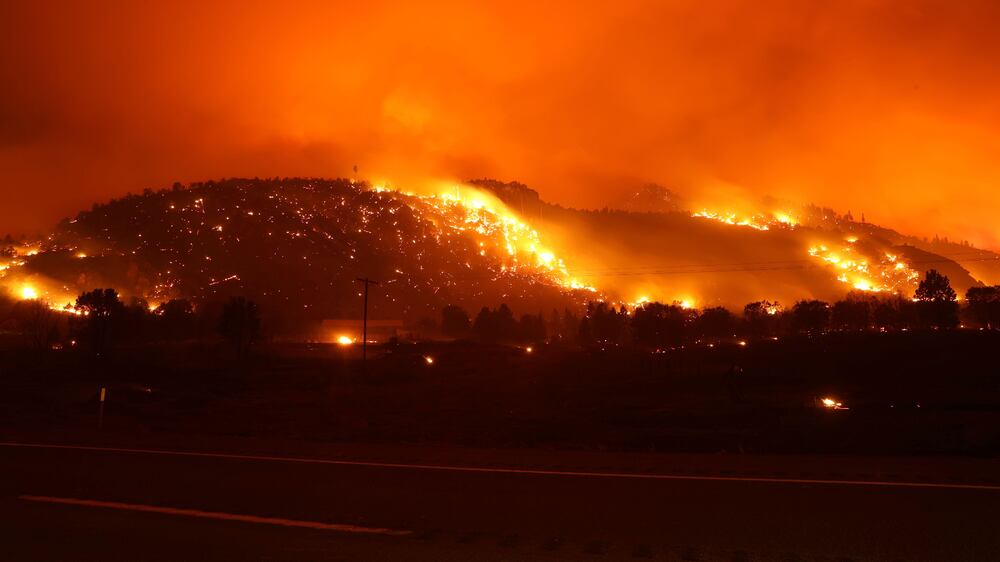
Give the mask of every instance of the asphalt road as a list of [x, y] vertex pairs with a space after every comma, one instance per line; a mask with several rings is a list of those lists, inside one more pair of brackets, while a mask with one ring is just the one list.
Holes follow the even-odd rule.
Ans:
[[317, 457], [277, 458], [167, 454], [119, 450], [75, 449], [0, 445], [0, 543], [8, 560], [643, 560], [997, 560], [1000, 546], [1000, 485], [869, 483], [804, 482], [795, 478], [684, 476], [662, 472], [535, 468], [416, 463], [384, 458], [376, 462], [328, 463]]

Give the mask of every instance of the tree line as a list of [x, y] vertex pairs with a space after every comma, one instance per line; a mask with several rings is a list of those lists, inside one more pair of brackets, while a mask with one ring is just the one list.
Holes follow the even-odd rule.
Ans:
[[617, 344], [633, 344], [650, 347], [668, 347], [699, 340], [715, 341], [735, 337], [772, 337], [795, 334], [815, 334], [833, 331], [890, 331], [914, 329], [952, 329], [961, 326], [1000, 330], [1000, 286], [974, 287], [968, 290], [962, 306], [947, 277], [934, 270], [929, 270], [920, 282], [913, 298], [852, 290], [841, 300], [831, 303], [814, 299], [801, 300], [786, 308], [775, 302], [765, 300], [748, 303], [738, 315], [723, 307], [711, 307], [698, 310], [673, 303], [648, 302], [631, 308], [600, 301], [589, 302], [580, 317], [568, 309], [561, 313], [555, 310], [547, 317], [542, 314], [527, 314], [517, 318], [506, 304], [495, 309], [483, 308], [473, 321], [463, 308], [453, 305], [443, 308], [441, 323], [442, 333], [449, 337], [474, 339], [487, 342], [522, 343], [561, 340], [587, 345], [608, 343]]
[[[496, 308], [484, 307], [473, 318], [460, 306], [448, 305], [442, 311], [440, 330], [447, 337], [498, 343], [527, 344], [548, 341], [563, 341], [586, 345], [610, 343], [660, 347], [679, 345], [689, 341], [820, 333], [832, 331], [889, 331], [909, 329], [951, 329], [961, 326], [994, 330], [1000, 329], [1000, 285], [969, 288], [961, 305], [947, 277], [931, 269], [920, 283], [913, 298], [856, 291], [833, 303], [812, 299], [801, 300], [786, 309], [778, 303], [764, 300], [748, 303], [738, 315], [721, 306], [698, 310], [671, 303], [648, 302], [634, 308], [597, 301], [589, 302], [581, 314], [569, 309], [517, 316], [505, 303]], [[114, 289], [97, 289], [78, 295], [72, 315], [54, 310], [40, 300], [18, 300], [0, 294], [0, 331], [21, 336], [24, 346], [42, 351], [66, 342], [83, 346], [99, 355], [108, 353], [117, 344], [197, 340], [222, 336], [241, 354], [261, 335], [261, 316], [257, 303], [243, 297], [234, 297], [229, 300], [196, 304], [186, 299], [171, 299], [152, 308], [146, 300], [136, 297], [125, 303]]]
[[227, 301], [206, 303], [198, 306], [186, 299], [172, 299], [153, 307], [141, 297], [124, 302], [116, 290], [105, 288], [85, 292], [77, 297], [70, 313], [53, 309], [42, 300], [16, 300], [6, 296], [0, 296], [0, 327], [19, 335], [25, 347], [43, 351], [67, 343], [88, 349], [96, 355], [107, 355], [115, 345], [194, 340], [220, 336], [230, 342], [238, 353], [243, 353], [260, 335], [261, 321], [258, 306], [251, 300], [241, 297], [234, 297]]

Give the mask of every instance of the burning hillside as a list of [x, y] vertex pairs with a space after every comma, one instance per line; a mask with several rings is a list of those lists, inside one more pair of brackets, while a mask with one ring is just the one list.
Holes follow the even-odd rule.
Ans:
[[210, 300], [236, 294], [247, 294], [293, 319], [355, 316], [357, 305], [355, 278], [362, 275], [381, 280], [384, 297], [372, 300], [373, 315], [414, 319], [434, 315], [443, 304], [456, 303], [471, 307], [506, 302], [525, 310], [582, 301], [589, 290], [570, 276], [562, 259], [544, 245], [539, 234], [486, 195], [459, 191], [422, 197], [344, 180], [226, 180], [127, 197], [95, 208], [64, 222], [43, 243], [13, 251], [4, 263], [4, 284], [17, 295], [42, 298], [60, 309], [79, 293], [92, 287], [111, 286], [132, 297], [142, 297], [152, 305], [176, 297]]
[[[953, 260], [934, 251], [941, 243], [925, 243], [818, 208], [792, 209], [775, 205], [743, 213], [706, 208], [662, 212], [582, 211], [548, 204], [526, 185], [488, 180], [438, 186], [425, 195], [354, 181], [301, 179], [245, 180], [232, 179], [128, 196], [79, 214], [41, 241], [8, 245], [0, 259], [0, 283], [20, 298], [39, 298], [62, 310], [81, 292], [97, 287], [115, 287], [128, 297], [145, 299], [152, 306], [178, 296], [204, 302], [239, 294], [253, 297], [275, 315], [296, 321], [355, 316], [359, 307], [355, 277], [365, 276], [380, 280], [380, 296], [372, 300], [372, 315], [413, 320], [435, 316], [444, 304], [458, 304], [470, 309], [506, 302], [519, 311], [532, 312], [602, 299], [620, 302], [656, 300], [699, 307], [719, 304], [736, 308], [761, 298], [789, 303], [804, 298], [835, 300], [850, 290], [895, 293], [910, 297], [922, 272], [933, 267], [948, 275], [959, 294], [982, 281], [995, 284], [995, 278], [974, 278], [963, 265], [969, 263], [988, 273], [997, 255], [961, 245]], [[662, 188], [648, 188], [643, 198], [663, 199]]]
[[[535, 202], [524, 207], [524, 213], [564, 255], [572, 256], [572, 271], [581, 279], [626, 302], [646, 300], [739, 307], [748, 302], [763, 299], [777, 299], [789, 303], [805, 298], [836, 300], [851, 290], [912, 296], [920, 277], [930, 268], [945, 272], [960, 293], [983, 282], [990, 284], [1000, 282], [1000, 255], [963, 244], [917, 239], [816, 206], [799, 206], [768, 199], [757, 202], [741, 201], [734, 211], [723, 205], [680, 209], [684, 199], [659, 186], [644, 186], [618, 210], [583, 211], [543, 203], [533, 191], [503, 200]], [[510, 193], [512, 185], [480, 180], [475, 184], [499, 193]], [[654, 203], [666, 198], [673, 202], [668, 208]], [[634, 201], [644, 201], [639, 213]]]

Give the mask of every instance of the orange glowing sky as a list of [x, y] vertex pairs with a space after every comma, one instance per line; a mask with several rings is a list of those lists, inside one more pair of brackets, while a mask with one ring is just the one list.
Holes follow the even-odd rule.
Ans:
[[698, 198], [724, 185], [748, 195], [766, 194], [866, 213], [867, 219], [921, 235], [941, 234], [1000, 249], [1000, 72], [999, 2], [991, 1], [686, 1], [571, 3], [509, 1], [475, 5], [455, 2], [191, 2], [111, 2], [3, 3], [0, 69], [0, 233], [34, 233], [100, 200], [149, 187], [227, 176], [349, 176], [355, 162], [365, 177], [403, 182], [426, 177], [516, 179], [538, 188], [544, 198], [572, 206], [603, 206], [630, 188], [652, 180]]

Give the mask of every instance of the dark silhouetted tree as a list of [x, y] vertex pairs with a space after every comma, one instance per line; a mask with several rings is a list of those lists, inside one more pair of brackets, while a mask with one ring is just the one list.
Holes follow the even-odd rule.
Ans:
[[958, 308], [956, 291], [950, 286], [949, 278], [932, 269], [926, 272], [925, 277], [920, 283], [915, 293], [915, 298], [917, 302], [917, 309], [920, 321], [924, 327], [945, 328], [952, 328], [958, 325]]
[[546, 329], [544, 319], [541, 313], [534, 315], [527, 314], [520, 317], [518, 329], [520, 342], [537, 343], [543, 342], [546, 338]]
[[774, 302], [763, 300], [749, 303], [744, 307], [743, 314], [746, 327], [750, 334], [756, 336], [767, 336], [772, 335], [777, 331], [778, 321], [778, 314], [782, 308], [778, 302]]
[[695, 322], [695, 330], [700, 337], [717, 339], [732, 336], [735, 330], [735, 318], [731, 312], [723, 307], [711, 307], [703, 310]]
[[495, 311], [495, 321], [498, 328], [499, 338], [500, 341], [513, 341], [517, 339], [518, 335], [518, 326], [511, 309], [505, 304], [501, 304], [499, 308]]
[[81, 294], [76, 301], [76, 309], [84, 313], [82, 321], [82, 338], [88, 342], [96, 354], [100, 355], [109, 351], [114, 340], [113, 328], [124, 312], [124, 306], [120, 300], [117, 292], [113, 288], [97, 289]]
[[17, 301], [12, 297], [8, 291], [1, 287], [0, 288], [0, 330], [5, 329], [12, 320], [15, 306]]
[[571, 340], [578, 337], [581, 321], [579, 315], [567, 308], [565, 308], [562, 317], [561, 334], [563, 337]]
[[127, 305], [123, 307], [122, 312], [115, 320], [113, 330], [120, 335], [119, 339], [131, 342], [141, 342], [146, 341], [151, 337], [153, 329], [153, 318], [148, 301], [139, 297], [133, 297]]
[[577, 340], [580, 345], [590, 345], [594, 343], [594, 337], [590, 319], [588, 317], [584, 316], [579, 323], [577, 333]]
[[59, 315], [45, 303], [36, 299], [17, 302], [12, 312], [15, 328], [24, 340], [27, 346], [39, 352], [49, 349], [59, 339]]
[[474, 321], [472, 331], [479, 340], [492, 343], [505, 342], [513, 342], [518, 340], [518, 325], [510, 308], [506, 304], [502, 304], [494, 310], [485, 307], [481, 310]]
[[919, 285], [915, 293], [915, 298], [919, 301], [956, 301], [957, 295], [950, 285], [949, 278], [941, 274], [937, 270], [931, 269], [926, 272], [924, 279], [920, 281]]
[[549, 319], [546, 325], [548, 335], [553, 338], [559, 338], [563, 336], [564, 332], [564, 328], [561, 316], [558, 309], [552, 309]]
[[881, 330], [896, 330], [915, 326], [917, 322], [915, 304], [911, 299], [905, 298], [899, 294], [886, 297], [879, 297], [872, 310], [871, 317], [872, 323], [875, 328]]
[[830, 308], [828, 303], [818, 300], [800, 300], [792, 307], [792, 329], [797, 333], [807, 333], [822, 332], [828, 328], [830, 317]]
[[623, 307], [619, 310], [605, 302], [591, 302], [587, 306], [587, 317], [589, 321], [589, 328], [593, 341], [619, 343], [624, 340], [626, 331], [627, 313]]
[[155, 309], [154, 314], [156, 321], [158, 335], [166, 340], [177, 341], [194, 338], [196, 333], [196, 326], [193, 303], [185, 299], [173, 299], [161, 304]]
[[642, 304], [633, 311], [631, 323], [631, 331], [636, 342], [648, 346], [662, 346], [679, 344], [683, 341], [687, 331], [697, 319], [697, 311], [690, 309], [686, 309], [676, 304], [668, 305], [656, 302]]
[[483, 307], [477, 315], [473, 323], [472, 329], [477, 338], [484, 341], [490, 341], [495, 340], [497, 331], [494, 326], [493, 315], [492, 311], [487, 307]]
[[872, 317], [878, 302], [873, 296], [860, 291], [852, 291], [843, 299], [833, 304], [831, 312], [831, 323], [833, 328], [843, 330], [867, 330], [872, 324]]
[[243, 354], [253, 342], [259, 337], [260, 325], [260, 318], [257, 304], [243, 297], [234, 297], [224, 305], [219, 330], [220, 334], [231, 342], [238, 353]]
[[471, 325], [468, 313], [462, 308], [456, 305], [447, 305], [442, 310], [442, 316], [441, 329], [443, 334], [450, 337], [459, 338], [468, 336], [470, 331]]
[[971, 287], [966, 294], [966, 300], [970, 319], [980, 326], [990, 329], [1000, 329], [1000, 286]]

